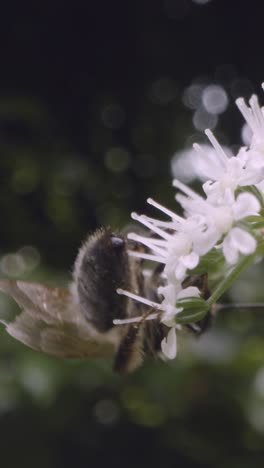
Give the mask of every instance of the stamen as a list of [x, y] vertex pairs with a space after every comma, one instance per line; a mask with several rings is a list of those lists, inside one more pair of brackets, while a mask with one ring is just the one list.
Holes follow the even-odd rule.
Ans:
[[252, 131], [254, 130], [253, 126], [252, 117], [252, 112], [246, 104], [244, 99], [243, 98], [239, 98], [235, 101], [238, 108], [243, 116], [245, 120], [248, 124]]
[[124, 295], [132, 299], [140, 302], [152, 308], [157, 309], [162, 311], [163, 309], [161, 305], [155, 302], [151, 301], [136, 294], [129, 292], [129, 291], [119, 288], [115, 291], [120, 295]]
[[[135, 323], [142, 321], [143, 317], [142, 316], [138, 316], [136, 317], [125, 319], [114, 319], [113, 322], [114, 325], [119, 325]], [[145, 317], [144, 320], [153, 320], [160, 317], [160, 313], [154, 313]]]
[[154, 218], [148, 217], [148, 220], [152, 223], [157, 226], [164, 227], [166, 229], [172, 229], [176, 230], [175, 224], [177, 223], [170, 221], [164, 221], [158, 220]]
[[221, 162], [225, 165], [228, 160], [228, 158], [220, 144], [219, 144], [217, 140], [210, 129], [206, 129], [205, 132], [205, 133], [212, 145], [216, 151], [218, 156], [219, 156]]
[[140, 222], [151, 230], [155, 232], [161, 237], [167, 240], [171, 240], [171, 236], [167, 233], [161, 229], [151, 223], [145, 215], [139, 215], [135, 213], [132, 213], [131, 215], [132, 219], [133, 219]]
[[167, 245], [167, 241], [163, 239], [153, 238], [152, 238], [141, 236], [135, 233], [129, 233], [127, 236], [128, 239], [135, 240], [141, 242], [141, 240], [144, 241], [145, 239], [151, 244], [163, 247]]
[[256, 95], [252, 95], [252, 96], [249, 101], [250, 104], [253, 112], [253, 114], [255, 117], [257, 126], [260, 131], [263, 129], [264, 124], [264, 120], [262, 112], [258, 102], [258, 99]]
[[174, 187], [179, 189], [180, 190], [188, 196], [193, 199], [197, 199], [200, 200], [201, 198], [197, 193], [188, 187], [183, 183], [178, 180], [179, 179], [174, 179], [173, 181], [173, 185]]
[[[175, 197], [176, 201], [183, 207], [181, 208], [187, 209], [193, 206], [193, 200], [192, 200], [184, 195], [183, 195], [180, 193], [178, 193]], [[200, 199], [199, 202], [199, 208], [204, 206], [204, 212], [206, 212], [208, 211], [206, 202], [204, 199]]]
[[149, 254], [139, 252], [128, 250], [128, 254], [131, 256], [139, 258], [148, 260], [153, 261], [164, 264], [166, 264], [166, 261], [165, 257], [162, 257]]
[[[158, 254], [162, 255], [163, 257], [166, 253], [166, 251], [164, 248], [160, 248], [153, 243], [150, 239], [139, 236], [136, 234], [131, 233], [127, 235], [128, 239], [133, 240], [137, 242], [139, 242], [146, 246]], [[163, 245], [161, 246], [166, 246], [165, 241], [161, 241], [163, 242]]]
[[149, 198], [147, 199], [147, 203], [148, 203], [166, 214], [170, 217], [176, 221], [180, 223], [184, 222], [183, 221], [182, 217], [181, 217], [170, 210], [164, 207], [160, 204], [154, 201], [153, 199]]

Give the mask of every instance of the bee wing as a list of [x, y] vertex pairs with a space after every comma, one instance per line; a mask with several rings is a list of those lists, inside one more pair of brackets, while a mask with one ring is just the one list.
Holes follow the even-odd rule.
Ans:
[[12, 280], [0, 280], [0, 290], [13, 298], [22, 309], [13, 322], [6, 323], [3, 319], [1, 322], [6, 326], [7, 333], [31, 348], [38, 351], [55, 356], [61, 357], [74, 358], [104, 356], [110, 356], [114, 354], [116, 348], [115, 344], [116, 336], [110, 333], [106, 334], [99, 333], [82, 315], [77, 306], [73, 301], [70, 293], [67, 289], [53, 288], [38, 284]]

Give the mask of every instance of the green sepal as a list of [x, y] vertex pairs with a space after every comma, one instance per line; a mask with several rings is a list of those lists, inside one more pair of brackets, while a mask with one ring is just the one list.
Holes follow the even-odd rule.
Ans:
[[248, 228], [259, 229], [264, 228], [264, 217], [262, 216], [257, 216], [251, 215], [253, 216], [249, 216], [243, 219], [243, 225], [244, 223], [247, 227]]
[[205, 300], [201, 298], [197, 298], [195, 297], [191, 298], [187, 297], [189, 298], [184, 298], [178, 301], [177, 302], [177, 307], [182, 307], [185, 309], [176, 315], [175, 319], [178, 324], [186, 324], [196, 322], [202, 320], [208, 312], [208, 306]]
[[210, 273], [210, 272], [215, 273], [224, 263], [224, 257], [222, 252], [220, 249], [212, 248], [208, 253], [200, 258], [200, 261], [198, 266], [194, 269], [190, 271], [190, 275], [195, 275], [195, 274], [199, 275], [205, 273], [205, 272]]

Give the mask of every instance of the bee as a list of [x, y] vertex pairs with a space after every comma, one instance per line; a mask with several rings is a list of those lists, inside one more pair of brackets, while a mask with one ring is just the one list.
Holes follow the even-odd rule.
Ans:
[[[142, 274], [141, 260], [127, 254], [131, 244], [124, 236], [109, 229], [100, 229], [88, 238], [79, 251], [73, 268], [73, 280], [67, 289], [53, 288], [40, 284], [8, 279], [0, 280], [0, 290], [13, 298], [21, 308], [20, 313], [9, 323], [2, 321], [10, 335], [34, 350], [53, 356], [64, 358], [113, 357], [113, 370], [120, 373], [131, 372], [141, 365], [145, 356], [155, 356], [160, 353], [162, 339], [167, 335], [160, 321], [145, 321], [144, 317], [149, 310], [144, 304], [136, 302], [125, 296], [118, 295], [115, 291], [119, 288], [132, 291], [154, 301], [159, 275], [154, 273], [148, 278]], [[113, 324], [114, 319], [123, 319], [135, 317], [142, 316], [140, 323], [124, 324], [118, 327]]]

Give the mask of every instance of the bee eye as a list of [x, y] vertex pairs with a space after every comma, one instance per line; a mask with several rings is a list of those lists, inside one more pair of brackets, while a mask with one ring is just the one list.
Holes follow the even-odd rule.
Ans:
[[111, 236], [111, 241], [114, 248], [118, 249], [122, 247], [123, 247], [124, 244], [124, 240], [122, 238], [115, 236]]

